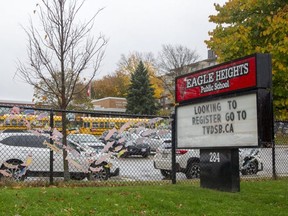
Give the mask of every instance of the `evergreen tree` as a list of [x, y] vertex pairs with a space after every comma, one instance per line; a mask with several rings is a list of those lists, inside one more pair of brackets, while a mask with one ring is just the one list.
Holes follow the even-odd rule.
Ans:
[[154, 97], [154, 90], [150, 82], [148, 73], [142, 61], [140, 61], [135, 71], [131, 76], [131, 82], [128, 89], [127, 100], [126, 112], [132, 114], [146, 114], [151, 115], [156, 114], [157, 110], [156, 105], [156, 101]]

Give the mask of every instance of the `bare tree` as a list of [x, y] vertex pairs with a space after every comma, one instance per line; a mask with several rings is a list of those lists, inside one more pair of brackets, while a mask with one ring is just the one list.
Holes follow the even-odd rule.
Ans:
[[135, 52], [137, 51], [129, 53], [126, 57], [123, 53], [117, 65], [118, 67], [118, 69], [117, 70], [122, 72], [125, 74], [130, 75], [135, 71], [137, 67], [141, 60], [145, 65], [145, 66], [148, 70], [149, 71], [155, 71], [155, 67], [156, 61], [154, 57], [153, 53], [149, 52], [147, 53]]
[[[73, 98], [73, 95], [77, 94], [87, 88], [88, 84], [96, 75], [96, 73], [103, 58], [105, 45], [107, 44], [107, 40], [101, 34], [96, 38], [91, 35], [91, 30], [93, 29], [95, 18], [103, 8], [98, 10], [88, 21], [82, 23], [76, 19], [85, 1], [73, 0], [41, 0], [41, 4], [37, 4], [34, 13], [38, 15], [40, 25], [37, 29], [35, 25], [30, 18], [30, 26], [24, 29], [28, 37], [28, 44], [27, 48], [28, 58], [26, 63], [19, 61], [17, 73], [24, 81], [31, 85], [37, 90], [47, 95], [54, 96], [60, 109], [65, 110]], [[64, 176], [64, 180], [69, 180], [69, 170], [68, 163], [66, 159], [67, 154], [66, 150], [63, 150]], [[84, 72], [89, 73], [87, 83], [80, 89], [76, 88], [77, 83]], [[62, 114], [63, 132], [64, 137], [63, 144], [66, 145], [66, 115], [64, 111]]]
[[174, 98], [175, 93], [173, 92], [175, 91], [174, 84], [175, 77], [176, 77], [185, 73], [187, 73], [185, 70], [185, 66], [186, 66], [193, 63], [197, 61], [199, 57], [195, 50], [192, 50], [184, 46], [180, 45], [174, 45], [168, 44], [166, 45], [162, 45], [162, 49], [158, 56], [157, 63], [157, 65], [159, 72], [160, 77], [166, 90], [171, 94], [171, 98]]
[[[40, 88], [35, 88], [34, 90], [33, 99], [34, 105], [40, 107], [44, 105], [47, 106], [48, 104], [50, 108], [55, 108], [55, 109], [59, 108], [59, 100], [52, 94], [48, 94], [49, 90], [48, 88], [54, 85], [53, 89], [54, 88], [56, 88], [56, 84], [53, 79], [51, 79], [47, 78], [46, 82], [50, 83], [47, 85], [42, 81], [39, 82], [37, 86], [40, 86]], [[83, 79], [76, 82], [74, 93], [72, 97], [71, 101], [66, 109], [71, 110], [71, 109], [76, 110], [88, 110], [93, 108], [93, 104], [91, 102], [91, 97], [87, 96], [87, 91], [89, 87], [86, 90], [85, 88], [87, 81]], [[66, 80], [68, 81], [72, 79], [72, 78], [68, 76], [74, 75], [71, 72], [66, 74]], [[56, 74], [56, 75], [60, 81], [61, 78], [61, 74], [60, 72]], [[65, 87], [69, 85], [69, 83], [65, 83]], [[45, 91], [41, 90], [45, 88]]]

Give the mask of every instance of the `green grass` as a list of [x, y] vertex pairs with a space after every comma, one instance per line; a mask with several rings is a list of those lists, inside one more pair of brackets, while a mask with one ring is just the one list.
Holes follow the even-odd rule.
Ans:
[[158, 185], [106, 187], [26, 187], [19, 186], [5, 187], [0, 187], [0, 215], [38, 215], [42, 216], [47, 215], [115, 215], [198, 215], [204, 216], [213, 215], [278, 215], [288, 215], [288, 179], [280, 180], [252, 181], [241, 182], [240, 192], [236, 193], [224, 192], [201, 188], [198, 183], [183, 183]]

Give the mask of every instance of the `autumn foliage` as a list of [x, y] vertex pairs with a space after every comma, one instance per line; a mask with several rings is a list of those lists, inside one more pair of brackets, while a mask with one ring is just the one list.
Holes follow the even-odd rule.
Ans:
[[157, 77], [156, 73], [156, 69], [153, 65], [153, 58], [151, 53], [145, 54], [141, 54], [136, 52], [130, 54], [126, 56], [122, 55], [117, 68], [114, 73], [112, 73], [92, 82], [92, 99], [98, 99], [106, 97], [126, 97], [128, 93], [128, 88], [130, 84], [131, 76], [137, 68], [137, 67], [141, 60], [147, 70], [151, 84], [154, 89], [154, 97], [159, 98], [163, 92], [163, 86], [161, 80]]
[[217, 15], [210, 15], [210, 21], [216, 24], [215, 29], [209, 33], [210, 39], [205, 41], [209, 48], [215, 51], [220, 62], [231, 60], [240, 57], [255, 53], [271, 53], [273, 66], [273, 91], [275, 115], [279, 119], [288, 119], [288, 113], [287, 111], [288, 101], [287, 97], [288, 93], [288, 22], [288, 4], [286, 0], [231, 0], [222, 6], [215, 4]]

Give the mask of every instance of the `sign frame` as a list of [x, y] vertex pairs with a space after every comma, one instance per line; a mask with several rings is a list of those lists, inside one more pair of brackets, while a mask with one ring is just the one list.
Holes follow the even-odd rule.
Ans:
[[[273, 111], [271, 104], [271, 92], [267, 90], [263, 89], [256, 90], [250, 91], [248, 93], [244, 93], [244, 92], [236, 94], [223, 96], [224, 97], [219, 97], [215, 98], [215, 97], [208, 99], [198, 100], [197, 103], [189, 104], [182, 104], [176, 107], [175, 108], [175, 117], [177, 120], [175, 123], [175, 128], [176, 148], [199, 149], [199, 148], [206, 149], [211, 147], [220, 149], [233, 147], [233, 148], [266, 147], [270, 145], [274, 135], [272, 131], [273, 129], [273, 122], [269, 117]], [[257, 129], [257, 138], [258, 136], [257, 142], [253, 145], [249, 145], [233, 143], [229, 146], [225, 145], [215, 145], [215, 142], [207, 146], [206, 144], [201, 146], [201, 143], [196, 145], [191, 144], [191, 146], [183, 145], [181, 143], [178, 130], [178, 121], [179, 110], [184, 107], [188, 107], [188, 105], [195, 105], [200, 104], [203, 102], [217, 102], [217, 99], [220, 100], [230, 99], [236, 97], [254, 95], [252, 94], [256, 94], [256, 107], [257, 117], [256, 121]], [[207, 137], [209, 135], [202, 135]], [[220, 133], [218, 136], [222, 136]], [[201, 127], [201, 125], [198, 126]], [[192, 123], [192, 118], [191, 121]]]

